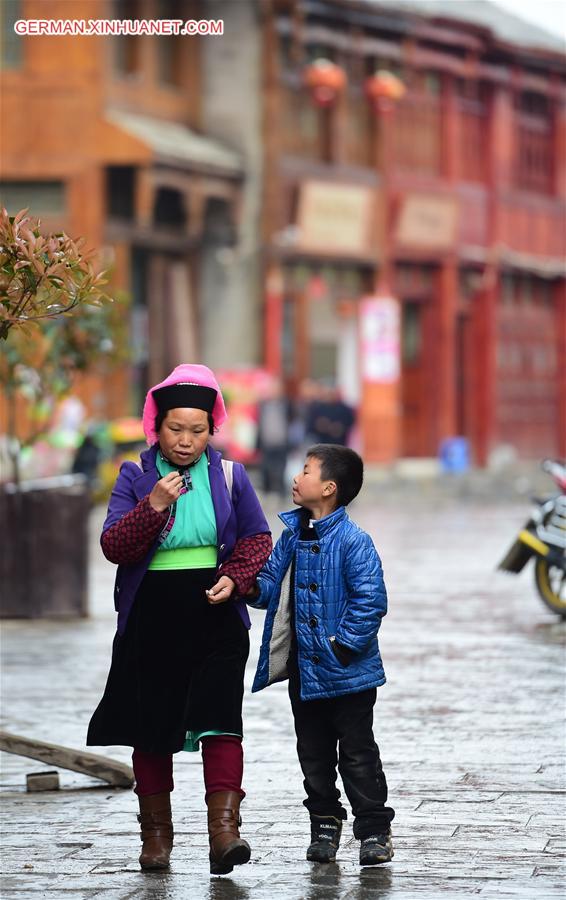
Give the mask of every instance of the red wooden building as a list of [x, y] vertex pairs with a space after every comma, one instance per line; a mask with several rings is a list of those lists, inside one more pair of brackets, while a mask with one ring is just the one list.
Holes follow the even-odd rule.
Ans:
[[[484, 465], [502, 445], [524, 458], [566, 452], [566, 312], [565, 275], [566, 123], [564, 107], [566, 62], [560, 42], [489, 3], [390, 3], [367, 0], [273, 0], [264, 5], [264, 182], [263, 237], [267, 248], [265, 359], [292, 384], [306, 377], [337, 379], [347, 398], [360, 405], [366, 459], [387, 461], [402, 456], [436, 456], [441, 440], [460, 434], [469, 440], [475, 462]], [[406, 92], [395, 100], [388, 96], [399, 84], [388, 76], [399, 78]]]
[[[264, 362], [294, 389], [305, 378], [334, 380], [359, 408], [367, 460], [436, 455], [442, 439], [460, 434], [469, 439], [475, 461], [483, 465], [502, 444], [524, 457], [566, 452], [566, 303], [564, 274], [566, 173], [564, 91], [566, 64], [561, 43], [487, 2], [380, 2], [373, 0], [94, 0], [5, 0], [0, 2], [2, 141], [0, 194], [12, 209], [28, 204], [47, 226], [62, 227], [104, 249], [117, 287], [130, 295], [133, 366], [83, 389], [93, 413], [110, 417], [136, 411], [146, 386], [189, 356], [214, 366]], [[192, 18], [225, 20], [222, 38], [92, 37], [17, 37], [12, 28], [16, 18], [67, 18], [79, 18]]]

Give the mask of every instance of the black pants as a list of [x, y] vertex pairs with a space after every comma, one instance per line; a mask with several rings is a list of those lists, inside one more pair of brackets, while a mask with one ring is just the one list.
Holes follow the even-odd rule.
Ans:
[[306, 701], [300, 700], [300, 679], [296, 658], [292, 655], [289, 661], [289, 692], [296, 730], [298, 755], [304, 778], [304, 787], [308, 798], [303, 802], [311, 814], [346, 819], [346, 811], [340, 801], [340, 792], [336, 786], [338, 768], [354, 817], [354, 836], [360, 840], [372, 835], [387, 831], [394, 816], [394, 810], [387, 806], [387, 785], [373, 731], [373, 709], [376, 698], [376, 688], [334, 698]]

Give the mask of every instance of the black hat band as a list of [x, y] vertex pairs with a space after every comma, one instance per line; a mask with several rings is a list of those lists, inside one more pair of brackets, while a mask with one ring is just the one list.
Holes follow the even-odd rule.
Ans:
[[171, 409], [178, 408], [191, 408], [202, 409], [208, 413], [212, 413], [216, 401], [217, 391], [212, 388], [192, 383], [185, 382], [166, 386], [153, 390], [152, 394], [159, 412], [164, 413]]

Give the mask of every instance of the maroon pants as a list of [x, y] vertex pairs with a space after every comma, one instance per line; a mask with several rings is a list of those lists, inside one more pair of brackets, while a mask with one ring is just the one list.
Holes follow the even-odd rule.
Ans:
[[[230, 735], [214, 735], [201, 738], [204, 780], [206, 792], [205, 801], [214, 793], [221, 791], [233, 791], [239, 793], [241, 800], [246, 796], [241, 786], [243, 774], [243, 752], [241, 738]], [[174, 786], [173, 779], [173, 754], [155, 754], [134, 749], [132, 759], [136, 784], [134, 790], [140, 796], [172, 791]]]

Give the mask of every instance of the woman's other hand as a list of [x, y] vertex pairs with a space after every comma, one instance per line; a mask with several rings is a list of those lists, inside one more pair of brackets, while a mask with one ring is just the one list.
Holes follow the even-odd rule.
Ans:
[[181, 475], [177, 472], [171, 472], [157, 482], [149, 495], [149, 503], [157, 512], [162, 512], [166, 509], [179, 498], [183, 482]]
[[219, 578], [217, 582], [210, 590], [206, 591], [207, 599], [210, 604], [216, 604], [224, 602], [230, 599], [235, 587], [234, 581], [229, 577], [224, 575]]

